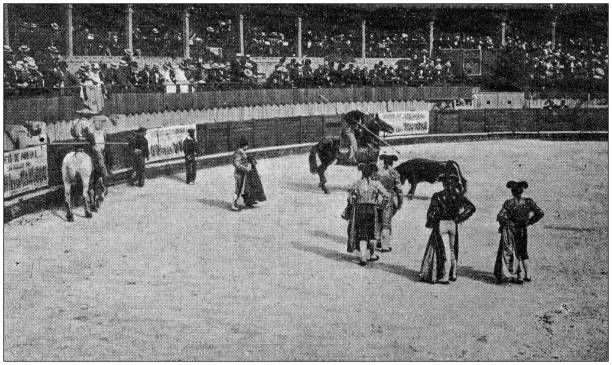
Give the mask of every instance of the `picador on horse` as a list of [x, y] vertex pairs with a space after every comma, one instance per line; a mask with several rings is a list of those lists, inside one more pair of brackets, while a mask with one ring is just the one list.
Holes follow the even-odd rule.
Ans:
[[77, 143], [73, 151], [66, 154], [62, 162], [62, 176], [67, 207], [67, 217], [68, 221], [73, 221], [71, 191], [72, 186], [80, 182], [83, 186], [82, 193], [87, 218], [91, 217], [91, 211], [96, 211], [107, 192], [106, 181], [108, 174], [107, 166], [108, 156], [105, 152], [106, 137], [102, 125], [108, 118], [104, 116], [93, 117], [94, 112], [88, 109], [76, 111], [82, 116], [71, 128], [71, 135]]
[[[318, 173], [320, 180], [319, 186], [327, 195], [329, 191], [325, 185], [326, 183], [325, 172], [328, 167], [335, 162], [339, 165], [350, 166], [354, 166], [360, 163], [365, 163], [376, 162], [380, 151], [380, 140], [379, 136], [380, 132], [391, 133], [394, 131], [393, 127], [380, 119], [377, 114], [366, 114], [357, 110], [355, 110], [342, 115], [342, 130], [340, 136], [325, 137], [316, 145], [312, 148], [309, 156], [310, 170], [313, 174]], [[318, 155], [321, 165], [317, 165], [316, 155]]]

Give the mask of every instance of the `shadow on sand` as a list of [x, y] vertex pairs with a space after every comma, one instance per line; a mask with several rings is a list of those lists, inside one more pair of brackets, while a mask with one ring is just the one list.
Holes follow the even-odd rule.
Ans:
[[457, 273], [459, 277], [469, 278], [478, 281], [488, 284], [496, 285], [496, 280], [492, 272], [487, 272], [476, 270], [472, 267], [468, 266], [459, 266], [457, 269]]
[[339, 235], [333, 234], [318, 230], [313, 230], [315, 231], [309, 231], [310, 234], [316, 237], [321, 238], [341, 244], [346, 245], [347, 243], [347, 238], [348, 237]]
[[[292, 191], [299, 192], [309, 191], [312, 192], [316, 192], [324, 194], [320, 187], [319, 188], [318, 183], [294, 182], [290, 182], [288, 185]], [[343, 192], [348, 193], [347, 186], [341, 185], [334, 185], [326, 184], [326, 186], [331, 193], [336, 192]]]
[[579, 232], [591, 232], [599, 230], [603, 230], [605, 228], [585, 228], [566, 226], [565, 226], [543, 225], [542, 228], [552, 230], [570, 231]]
[[323, 247], [306, 245], [296, 241], [292, 241], [292, 246], [300, 250], [316, 254], [328, 259], [334, 260], [339, 262], [343, 262], [358, 263], [358, 262], [355, 256], [350, 254], [324, 248]]
[[[65, 210], [60, 210], [50, 209], [49, 212], [62, 220], [66, 222], [67, 222], [67, 220], [65, 216]], [[62, 214], [59, 213], [62, 212]]]
[[[293, 241], [292, 244], [297, 249], [319, 255], [325, 258], [340, 262], [348, 262], [353, 264], [357, 264], [358, 260], [356, 256], [352, 254], [332, 250], [317, 246], [312, 246]], [[367, 267], [371, 269], [377, 269], [389, 272], [390, 273], [401, 276], [415, 282], [419, 282], [426, 283], [421, 280], [417, 271], [409, 269], [404, 266], [385, 263], [377, 261]], [[343, 237], [343, 243], [345, 243], [345, 238]]]
[[218, 208], [221, 209], [230, 211], [230, 209], [231, 203], [226, 201], [213, 199], [207, 199], [201, 198], [203, 199], [197, 199], [197, 201], [205, 205]]
[[173, 180], [178, 181], [184, 184], [186, 184], [186, 180], [182, 177], [175, 174], [167, 174], [169, 175], [164, 175], [163, 177], [169, 180]]

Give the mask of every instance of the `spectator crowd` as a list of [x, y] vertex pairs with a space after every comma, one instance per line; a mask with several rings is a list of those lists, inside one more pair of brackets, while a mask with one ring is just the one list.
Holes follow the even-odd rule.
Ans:
[[430, 59], [425, 52], [419, 57], [401, 60], [394, 64], [384, 64], [381, 60], [370, 68], [364, 65], [360, 66], [353, 63], [335, 62], [327, 62], [314, 67], [310, 59], [306, 59], [300, 62], [293, 58], [289, 63], [283, 57], [276, 66], [274, 71], [267, 80], [267, 85], [272, 88], [295, 87], [314, 87], [375, 86], [416, 86], [449, 84], [454, 80], [450, 61], [443, 62], [440, 58]]
[[[158, 56], [177, 59], [183, 55], [183, 35], [180, 28], [180, 13], [165, 14], [162, 5], [139, 9], [133, 32], [133, 53], [125, 51], [125, 30], [120, 29], [121, 20], [77, 21], [74, 26], [74, 54], [89, 56], [123, 56], [119, 62], [94, 62], [81, 64], [77, 72], [70, 72], [68, 63], [59, 55], [65, 53], [65, 27], [61, 21], [50, 23], [12, 20], [11, 41], [14, 47], [4, 46], [4, 89], [7, 94], [35, 94], [50, 90], [67, 90], [86, 85], [102, 85], [109, 91], [118, 92], [132, 90], [171, 90], [166, 86], [190, 84], [189, 90], [226, 87], [228, 83], [241, 83], [237, 87], [253, 87], [262, 83], [266, 87], [335, 86], [361, 85], [368, 86], [393, 85], [443, 85], [458, 81], [455, 72], [461, 67], [444, 58], [442, 49], [474, 49], [485, 50], [502, 49], [510, 79], [520, 86], [549, 87], [587, 87], [608, 84], [608, 46], [606, 37], [559, 34], [555, 44], [529, 32], [510, 28], [503, 47], [500, 37], [480, 33], [435, 31], [434, 56], [429, 55], [429, 35], [426, 28], [406, 30], [385, 30], [369, 26], [366, 36], [366, 57], [402, 59], [392, 64], [380, 62], [370, 67], [356, 64], [351, 58], [361, 56], [361, 30], [359, 25], [334, 24], [317, 28], [309, 24], [302, 34], [302, 49], [306, 59], [288, 61], [283, 57], [297, 57], [297, 34], [284, 33], [254, 22], [245, 28], [245, 55], [239, 54], [233, 57], [238, 44], [237, 25], [222, 7], [206, 7], [194, 10], [193, 19], [203, 19], [207, 21], [191, 21], [189, 42], [192, 59], [155, 64], [142, 63], [143, 56]], [[249, 55], [282, 58], [265, 80], [260, 77], [258, 66]], [[308, 57], [330, 57], [334, 59], [314, 65]], [[105, 21], [110, 21], [112, 25], [105, 26]]]
[[31, 56], [29, 47], [22, 45], [15, 52], [8, 46], [4, 46], [4, 85], [5, 95], [35, 95], [54, 91], [63, 94], [78, 93], [81, 86], [100, 86], [107, 92], [148, 92], [190, 92], [204, 89], [226, 87], [236, 82], [241, 88], [257, 83], [258, 66], [250, 57], [239, 54], [230, 62], [220, 62], [186, 59], [176, 62], [167, 62], [163, 64], [140, 64], [131, 51], [125, 50], [124, 55], [119, 62], [104, 63], [100, 62], [82, 63], [76, 72], [70, 72], [66, 61], [60, 56], [56, 47], [50, 46], [44, 54], [37, 61]]
[[506, 49], [511, 58], [517, 60], [523, 69], [519, 70], [530, 84], [541, 86], [550, 86], [563, 83], [570, 85], [579, 86], [594, 82], [596, 83], [607, 82], [608, 74], [608, 47], [606, 43], [596, 41], [591, 38], [587, 39], [581, 38], [570, 38], [562, 39], [553, 46], [552, 41], [526, 41], [517, 36], [508, 38]]

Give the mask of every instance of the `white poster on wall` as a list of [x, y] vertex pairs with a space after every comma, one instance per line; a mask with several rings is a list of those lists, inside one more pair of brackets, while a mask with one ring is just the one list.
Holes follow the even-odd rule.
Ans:
[[[150, 157], [149, 161], [158, 161], [184, 157], [183, 146], [183, 142], [188, 134], [188, 129], [196, 129], [195, 125], [180, 125], [178, 126], [163, 127], [148, 129], [145, 136], [149, 144]], [[194, 138], [198, 138], [194, 133]]]
[[427, 134], [429, 130], [429, 111], [405, 111], [403, 112], [390, 112], [378, 113], [379, 117], [394, 128], [394, 132], [388, 136], [397, 136], [417, 134]]
[[48, 186], [49, 181], [48, 176], [47, 145], [38, 146], [4, 152], [3, 179], [4, 177], [4, 191], [3, 196], [6, 198]]

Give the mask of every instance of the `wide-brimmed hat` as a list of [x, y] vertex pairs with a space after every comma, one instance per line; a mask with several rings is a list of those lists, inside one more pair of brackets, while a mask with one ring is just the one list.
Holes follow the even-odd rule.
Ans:
[[131, 55], [129, 56], [133, 55], [133, 51], [128, 49], [124, 49], [124, 53], [127, 55]]
[[119, 65], [120, 66], [124, 67], [129, 65], [127, 63], [125, 60], [120, 60]]
[[250, 77], [254, 76], [253, 75], [253, 72], [251, 70], [247, 69], [245, 69], [244, 72], [245, 76]]
[[22, 45], [19, 47], [19, 51], [23, 52], [27, 52], [31, 50], [30, 49], [27, 45]]
[[88, 108], [84, 108], [84, 109], [77, 110], [76, 112], [77, 114], [92, 115], [96, 113], [92, 110]]
[[59, 25], [56, 23], [51, 23], [51, 26], [54, 30], [58, 30], [59, 29]]
[[47, 50], [53, 53], [57, 53], [59, 52], [57, 48], [58, 47], [52, 46], [50, 46], [46, 49], [49, 49]]
[[249, 144], [247, 139], [246, 136], [241, 136], [239, 140], [238, 146], [241, 148], [248, 145]]
[[518, 181], [520, 182], [512, 181], [508, 181], [506, 185], [507, 188], [511, 189], [520, 188], [524, 189], [528, 188], [528, 183], [525, 181]]
[[397, 161], [398, 159], [398, 157], [395, 152], [388, 148], [385, 148], [381, 149], [379, 157], [380, 160], [386, 160]]
[[142, 133], [144, 133], [148, 130], [144, 127], [139, 127], [137, 131], [137, 132]]

